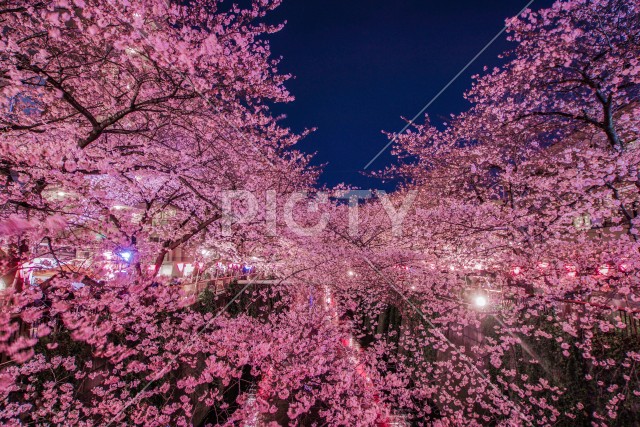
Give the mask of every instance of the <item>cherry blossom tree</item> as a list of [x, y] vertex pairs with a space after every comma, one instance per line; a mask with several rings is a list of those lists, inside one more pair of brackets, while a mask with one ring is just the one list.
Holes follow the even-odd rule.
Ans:
[[[419, 190], [414, 215], [404, 229], [413, 236], [410, 245], [392, 238], [394, 252], [406, 247], [406, 265], [415, 267], [416, 273], [403, 279], [387, 273], [407, 300], [380, 305], [379, 297], [370, 303], [380, 313], [402, 306], [402, 327], [408, 315], [427, 321], [431, 346], [441, 350], [418, 372], [431, 372], [427, 384], [436, 384], [439, 414], [484, 423], [499, 420], [521, 424], [550, 424], [564, 419], [603, 425], [635, 423], [638, 388], [635, 366], [638, 348], [627, 330], [637, 324], [638, 283], [634, 273], [638, 266], [637, 224], [638, 178], [637, 124], [631, 118], [637, 115], [638, 90], [637, 47], [638, 10], [633, 3], [609, 1], [596, 2], [568, 1], [508, 21], [508, 31], [518, 47], [506, 55], [507, 64], [477, 79], [467, 98], [474, 103], [469, 111], [452, 118], [443, 130], [427, 122], [397, 140], [396, 152], [402, 161], [392, 170], [407, 179], [407, 189]], [[415, 326], [397, 334], [416, 349]], [[437, 371], [440, 356], [446, 369]], [[481, 391], [479, 400], [468, 392]], [[372, 319], [388, 318], [374, 312]]]
[[[638, 331], [638, 127], [638, 9], [634, 2], [570, 0], [507, 21], [508, 31], [516, 46], [503, 65], [476, 79], [467, 96], [473, 105], [441, 127], [424, 123], [397, 137], [395, 174], [404, 181], [394, 194], [375, 193], [367, 200], [347, 201], [351, 188], [314, 189], [317, 172], [294, 147], [302, 136], [282, 127], [270, 112], [269, 103], [291, 101], [265, 38], [279, 27], [266, 26], [262, 19], [279, 1], [255, 1], [244, 8], [218, 1], [180, 2], [137, 0], [116, 7], [108, 0], [6, 2], [1, 6], [2, 174], [0, 221], [3, 281], [15, 285], [3, 293], [0, 321], [0, 420], [7, 425], [391, 425], [399, 420], [412, 425], [544, 425], [557, 424], [636, 425], [640, 397]], [[267, 280], [208, 287], [198, 295], [157, 275], [165, 255], [177, 249], [193, 252], [203, 264], [214, 262], [212, 251], [230, 259], [256, 258]], [[22, 282], [24, 264], [43, 255], [53, 260], [55, 275], [36, 287]], [[66, 247], [82, 248], [97, 254], [80, 267], [62, 260]], [[105, 268], [107, 254], [121, 257], [116, 273]]]
[[[228, 248], [239, 256], [247, 255], [240, 239], [253, 239], [267, 252], [280, 251], [281, 244], [258, 232], [255, 224], [238, 224], [227, 237], [221, 232], [225, 191], [239, 189], [261, 195], [269, 189], [283, 195], [309, 187], [315, 171], [306, 168], [308, 158], [292, 149], [300, 137], [279, 126], [265, 104], [290, 100], [263, 36], [278, 29], [259, 22], [278, 2], [254, 2], [247, 10], [213, 1], [188, 3], [151, 1], [132, 2], [121, 8], [109, 1], [63, 2], [7, 2], [2, 6], [3, 174], [6, 178], [2, 191], [3, 280], [14, 289], [2, 298], [9, 305], [2, 318], [3, 392], [2, 423], [40, 422], [108, 425], [110, 421], [159, 425], [198, 423], [210, 416], [209, 422], [223, 424], [233, 417], [245, 389], [225, 394], [231, 383], [239, 384], [247, 364], [215, 365], [218, 375], [202, 369], [206, 355], [224, 354], [232, 344], [214, 339], [210, 327], [248, 344], [254, 340], [238, 331], [254, 321], [247, 315], [239, 316], [237, 325], [215, 326], [213, 321], [234, 321], [215, 304], [199, 315], [193, 299], [178, 288], [164, 286], [161, 279], [152, 279], [166, 253], [177, 248]], [[52, 258], [57, 274], [34, 290], [22, 283], [25, 263], [41, 255]], [[59, 255], [65, 247], [88, 249], [95, 255], [83, 266], [69, 265]], [[128, 254], [121, 262], [124, 274], [106, 275], [103, 254]], [[250, 379], [267, 372], [268, 358], [256, 355], [257, 364]], [[184, 343], [193, 346], [183, 355]]]
[[[80, 228], [81, 240], [97, 233], [114, 247], [131, 247], [139, 252], [138, 263], [158, 265], [166, 253], [202, 235], [221, 219], [220, 192], [231, 189], [259, 192], [274, 188], [284, 192], [306, 187], [310, 181], [302, 176], [307, 158], [289, 150], [299, 138], [278, 126], [263, 104], [268, 101], [283, 102], [291, 99], [282, 84], [286, 77], [277, 74], [262, 35], [278, 29], [259, 23], [260, 18], [278, 3], [256, 2], [250, 9], [225, 8], [214, 1], [185, 5], [175, 3], [135, 2], [120, 11], [110, 2], [62, 2], [52, 4], [12, 2], [3, 10], [4, 29], [3, 42], [4, 141], [3, 172], [6, 178], [3, 216], [11, 222], [12, 215], [35, 222], [51, 219], [73, 225], [74, 235], [66, 235], [60, 240], [72, 245]], [[18, 264], [12, 262], [5, 282], [11, 283]], [[20, 244], [12, 246], [16, 261], [23, 256]], [[169, 210], [173, 215], [170, 221], [163, 218]], [[37, 243], [39, 235], [22, 248]]]

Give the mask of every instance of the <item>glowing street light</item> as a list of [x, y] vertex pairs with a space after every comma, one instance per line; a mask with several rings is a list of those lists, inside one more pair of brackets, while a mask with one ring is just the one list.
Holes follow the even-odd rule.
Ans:
[[481, 308], [485, 307], [488, 303], [488, 302], [487, 298], [483, 295], [476, 295], [473, 300], [474, 305], [479, 308]]
[[347, 274], [349, 277], [353, 277], [357, 274], [354, 271], [350, 270], [347, 273]]
[[133, 254], [131, 251], [125, 250], [123, 251], [118, 252], [118, 256], [123, 260], [128, 263], [129, 262], [132, 260]]

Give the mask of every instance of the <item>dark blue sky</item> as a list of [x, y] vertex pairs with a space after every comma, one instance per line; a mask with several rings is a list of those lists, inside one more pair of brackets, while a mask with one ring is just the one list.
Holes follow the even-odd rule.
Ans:
[[[367, 188], [389, 188], [389, 184], [383, 186], [378, 180], [362, 176], [359, 172], [388, 141], [381, 131], [399, 131], [405, 123], [400, 116], [411, 118], [472, 58], [483, 48], [504, 25], [504, 19], [519, 12], [527, 1], [487, 0], [428, 1], [424, 0], [284, 0], [283, 4], [271, 17], [279, 22], [287, 19], [287, 24], [281, 32], [270, 37], [274, 56], [283, 56], [280, 71], [296, 75], [286, 86], [297, 99], [292, 103], [276, 107], [276, 112], [288, 115], [284, 124], [298, 131], [306, 127], [318, 127], [317, 131], [302, 142], [299, 148], [307, 152], [317, 152], [314, 164], [328, 163], [320, 183], [332, 186], [341, 182]], [[471, 75], [481, 72], [484, 65], [493, 66], [499, 64], [498, 54], [510, 47], [504, 34], [426, 111], [437, 121], [466, 109], [468, 105], [462, 93], [470, 87]], [[370, 168], [379, 170], [394, 160], [385, 152]], [[551, 5], [551, 0], [536, 0], [531, 7], [536, 9]]]

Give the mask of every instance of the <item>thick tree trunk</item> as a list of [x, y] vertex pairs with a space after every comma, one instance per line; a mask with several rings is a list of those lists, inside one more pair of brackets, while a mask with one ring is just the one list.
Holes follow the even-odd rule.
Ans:
[[605, 97], [599, 90], [597, 96], [603, 107], [603, 120], [602, 127], [610, 144], [615, 150], [620, 151], [623, 149], [623, 145], [617, 132], [613, 115], [613, 107], [612, 96]]

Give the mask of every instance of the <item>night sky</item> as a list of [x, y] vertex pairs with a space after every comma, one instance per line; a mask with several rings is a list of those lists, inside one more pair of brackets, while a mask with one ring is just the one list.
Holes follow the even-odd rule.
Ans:
[[[274, 56], [284, 56], [279, 69], [296, 77], [286, 84], [296, 99], [293, 103], [277, 106], [275, 112], [288, 115], [283, 124], [299, 131], [306, 127], [318, 127], [317, 131], [302, 142], [299, 148], [306, 152], [317, 152], [314, 164], [328, 163], [320, 183], [332, 186], [342, 182], [364, 188], [392, 188], [392, 184], [363, 176], [360, 172], [369, 161], [388, 141], [381, 131], [398, 132], [405, 124], [401, 117], [412, 117], [496, 35], [504, 25], [504, 19], [518, 13], [528, 1], [486, 0], [427, 1], [413, 0], [286, 0], [271, 18], [279, 22], [288, 21], [282, 32], [270, 36]], [[463, 92], [471, 86], [471, 75], [482, 72], [483, 65], [494, 66], [500, 64], [497, 55], [511, 47], [503, 33], [476, 61], [427, 111], [434, 122], [441, 122], [452, 113], [461, 112], [470, 106], [463, 98]], [[370, 169], [381, 169], [394, 159], [388, 152], [378, 158]], [[552, 4], [551, 0], [536, 0], [530, 7], [537, 9]]]

